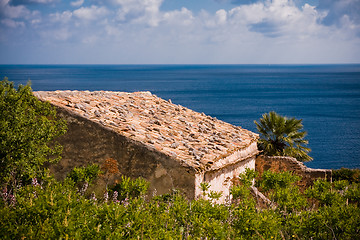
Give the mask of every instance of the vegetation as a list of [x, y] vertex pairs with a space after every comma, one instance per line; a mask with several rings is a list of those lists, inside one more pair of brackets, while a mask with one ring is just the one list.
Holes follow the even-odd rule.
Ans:
[[294, 118], [288, 118], [280, 115], [272, 111], [272, 112], [264, 114], [263, 115], [259, 122], [254, 121], [260, 134], [260, 138], [258, 144], [259, 149], [263, 151], [265, 155], [274, 156], [290, 156], [295, 158], [300, 161], [311, 161], [312, 159], [308, 154], [311, 150], [306, 147], [308, 141], [304, 139], [308, 132], [301, 130], [303, 129], [302, 120], [298, 120]]
[[333, 180], [345, 180], [351, 183], [355, 182], [356, 183], [360, 183], [360, 169], [352, 169], [343, 168], [336, 170], [332, 170], [332, 176]]
[[[13, 85], [3, 80], [0, 104], [5, 113], [1, 115], [1, 143], [5, 150], [1, 150], [2, 188], [0, 195], [0, 239], [360, 239], [360, 182], [343, 178], [354, 179], [355, 174], [342, 170], [338, 181], [330, 182], [321, 179], [314, 182], [313, 186], [302, 193], [296, 184], [300, 178], [288, 172], [278, 173], [266, 171], [260, 177], [252, 170], [248, 170], [236, 179], [231, 190], [232, 199], [223, 204], [216, 204], [219, 193], [209, 191], [210, 184], [202, 184], [203, 196], [207, 196], [209, 200], [200, 199], [189, 201], [180, 192], [175, 190], [165, 195], [150, 197], [148, 191], [149, 183], [140, 178], [133, 180], [124, 176], [116, 185], [108, 187], [100, 197], [89, 191], [88, 187], [99, 175], [109, 180], [118, 174], [117, 164], [111, 159], [107, 159], [101, 167], [93, 164], [86, 167], [75, 168], [62, 182], [57, 181], [46, 172], [43, 163], [53, 161], [48, 155], [55, 152], [48, 144], [51, 139], [65, 130], [63, 122], [56, 120], [53, 110], [32, 98], [29, 87], [21, 87], [14, 93]], [[271, 202], [261, 207], [251, 193], [254, 182]], [[20, 106], [13, 109], [21, 115], [11, 114], [4, 106], [11, 107], [8, 101]], [[31, 137], [24, 131], [30, 131], [37, 137]], [[27, 122], [37, 130], [27, 129]], [[11, 181], [16, 184], [16, 188], [9, 188]], [[29, 112], [29, 121], [25, 116]]]
[[141, 179], [131, 180], [124, 177], [117, 190], [122, 192], [113, 191], [105, 192], [103, 196], [96, 196], [86, 191], [79, 191], [71, 177], [66, 178], [63, 182], [58, 182], [50, 177], [44, 178], [41, 184], [33, 180], [33, 184], [20, 187], [16, 195], [16, 201], [11, 205], [4, 200], [5, 195], [2, 195], [0, 213], [1, 239], [360, 239], [360, 198], [360, 183], [352, 183], [342, 180], [331, 183], [324, 180], [318, 180], [302, 194], [296, 184], [299, 178], [287, 172], [281, 173], [266, 172], [255, 181], [259, 189], [264, 192], [271, 202], [267, 207], [260, 208], [251, 194], [250, 188], [253, 181], [254, 171], [249, 171], [239, 176], [239, 184], [232, 188], [232, 200], [224, 204], [215, 204], [215, 199], [205, 200], [201, 199], [189, 201], [177, 191], [167, 194], [150, 198], [146, 194], [148, 184]]
[[29, 84], [25, 86], [20, 85], [18, 89], [14, 88], [14, 84], [6, 79], [0, 81], [0, 170], [0, 187], [6, 187], [11, 190], [15, 189], [17, 185], [31, 182], [32, 178], [43, 176], [44, 172], [43, 164], [47, 163], [56, 162], [59, 158], [61, 150], [61, 146], [53, 142], [54, 139], [65, 132], [66, 127], [65, 122], [57, 119], [55, 110], [51, 107], [49, 103], [40, 101], [33, 95]]

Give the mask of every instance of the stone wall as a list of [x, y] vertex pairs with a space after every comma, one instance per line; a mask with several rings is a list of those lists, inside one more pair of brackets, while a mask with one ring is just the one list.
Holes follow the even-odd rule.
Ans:
[[[51, 170], [57, 179], [61, 179], [65, 177], [67, 173], [75, 167], [81, 166], [85, 166], [91, 163], [97, 163], [100, 165], [105, 160], [109, 158], [115, 159], [119, 165], [120, 174], [135, 178], [141, 176], [150, 182], [150, 194], [155, 191], [159, 194], [163, 194], [168, 192], [173, 189], [178, 189], [185, 193], [189, 199], [195, 198], [195, 173], [193, 169], [187, 168], [167, 155], [160, 152], [155, 149], [136, 141], [132, 140], [117, 133], [111, 129], [94, 122], [68, 111], [63, 108], [57, 108], [58, 115], [66, 120], [68, 124], [68, 130], [66, 134], [58, 139], [59, 143], [63, 145], [64, 149], [62, 155], [62, 160], [57, 164], [50, 166]], [[105, 180], [101, 179], [96, 183], [97, 187], [96, 192], [100, 192], [104, 190], [105, 186]], [[116, 178], [112, 178], [109, 183], [113, 183]]]
[[274, 156], [268, 156], [260, 155], [256, 158], [255, 169], [260, 175], [265, 171], [270, 170], [276, 172], [289, 171], [293, 173], [302, 177], [302, 179], [299, 184], [300, 187], [303, 188], [311, 186], [314, 180], [320, 178], [331, 180], [332, 171], [324, 169], [314, 169], [306, 167], [303, 163], [298, 161], [294, 157]]

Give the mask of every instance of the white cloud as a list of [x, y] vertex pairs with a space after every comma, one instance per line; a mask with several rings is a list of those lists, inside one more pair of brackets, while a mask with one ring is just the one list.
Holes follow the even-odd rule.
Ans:
[[14, 28], [19, 27], [25, 27], [25, 23], [21, 21], [15, 21], [11, 19], [3, 19], [2, 21], [1, 19], [1, 24], [3, 24], [8, 27]]
[[105, 16], [108, 12], [107, 8], [105, 7], [100, 7], [93, 5], [90, 7], [82, 7], [74, 11], [73, 14], [76, 17], [83, 20], [89, 21], [98, 19]]
[[350, 21], [352, 21], [358, 24], [360, 24], [360, 0], [319, 0], [319, 4], [317, 8], [320, 10], [323, 10], [327, 12], [327, 15], [325, 19], [324, 18], [324, 23], [329, 25], [333, 24], [337, 24], [341, 20], [344, 15], [348, 16]]
[[313, 6], [306, 4], [300, 10], [292, 1], [286, 0], [272, 0], [274, 1], [259, 2], [254, 4], [244, 5], [231, 9], [228, 14], [232, 25], [236, 25], [241, 24], [247, 26], [250, 31], [258, 32], [270, 37], [277, 37], [292, 34], [296, 35], [311, 34], [315, 34], [319, 30], [319, 26], [318, 22], [324, 17], [324, 14], [317, 12]]
[[70, 3], [71, 6], [76, 7], [80, 7], [84, 2], [84, 0], [76, 0], [78, 1], [74, 1]]
[[229, 11], [229, 16], [233, 23], [248, 24], [261, 22], [260, 21], [265, 18], [264, 4], [262, 3], [255, 3], [257, 4], [246, 5], [234, 8]]
[[86, 37], [81, 41], [85, 44], [95, 44], [99, 39], [99, 37], [94, 35], [92, 35], [90, 36]]
[[321, 22], [323, 24], [327, 26], [333, 27], [337, 27], [339, 31], [344, 30], [346, 31], [341, 34], [345, 34], [347, 38], [351, 38], [355, 36], [360, 37], [360, 0], [319, 0], [319, 6], [316, 8], [320, 11], [323, 11], [326, 15]]
[[120, 36], [121, 38], [122, 32], [119, 28], [109, 25], [106, 25], [105, 30], [108, 36], [114, 37], [114, 39], [118, 39]]
[[[269, 63], [324, 62], [333, 59], [359, 59], [354, 53], [360, 53], [360, 42], [358, 34], [359, 26], [352, 14], [342, 14], [335, 25], [322, 24], [329, 11], [305, 4], [301, 7], [295, 5], [293, 0], [264, 0], [256, 1], [248, 0], [246, 4], [242, 4], [229, 10], [220, 9], [213, 12], [201, 11], [197, 13], [186, 7], [173, 10], [161, 10], [162, 0], [114, 0], [102, 1], [101, 5], [85, 6], [82, 0], [75, 0], [69, 1], [72, 6], [79, 5], [84, 5], [74, 10], [69, 4], [63, 11], [50, 13], [39, 7], [42, 12], [35, 15], [23, 5], [11, 6], [8, 0], [0, 0], [0, 30], [15, 31], [16, 27], [27, 26], [22, 31], [32, 33], [19, 39], [25, 39], [31, 35], [39, 44], [45, 42], [53, 47], [63, 41], [62, 46], [87, 50], [86, 56], [100, 53], [104, 56], [95, 59], [101, 62], [108, 63]], [[48, 51], [63, 51], [60, 47], [53, 48]], [[80, 57], [86, 64], [90, 59]], [[330, 53], [334, 48], [338, 49], [336, 53]], [[12, 10], [5, 14], [4, 8]], [[8, 34], [4, 41], [12, 37]], [[360, 0], [342, 0], [352, 2]], [[353, 56], [346, 58], [350, 52]], [[17, 36], [22, 34], [19, 29]], [[27, 24], [32, 21], [35, 25]]]
[[56, 2], [58, 0], [30, 0], [30, 2], [38, 3], [45, 4]]
[[178, 10], [171, 11], [163, 13], [161, 18], [163, 22], [167, 24], [168, 25], [177, 25], [188, 26], [192, 24], [193, 24], [195, 18], [192, 13], [191, 11], [186, 8], [183, 7], [180, 11]]
[[11, 1], [11, 5], [28, 5], [32, 4], [30, 5], [37, 4], [47, 4], [61, 1], [59, 0], [9, 0]]
[[46, 43], [48, 43], [54, 40], [57, 41], [65, 41], [69, 39], [72, 35], [68, 28], [64, 27], [61, 27], [63, 28], [47, 30], [40, 32], [40, 36], [41, 35], [44, 40], [45, 38]]
[[222, 9], [217, 11], [215, 11], [217, 12], [213, 15], [204, 10], [200, 11], [199, 15], [195, 18], [198, 19], [201, 23], [199, 24], [204, 25], [201, 27], [212, 29], [217, 28], [221, 26], [226, 26], [228, 18], [228, 12]]
[[222, 10], [218, 10], [215, 15], [216, 22], [220, 25], [226, 24], [227, 18], [227, 12], [225, 10], [221, 9]]
[[0, 18], [12, 18], [10, 19], [19, 18], [23, 18], [29, 15], [30, 13], [30, 12], [26, 7], [22, 5], [16, 6], [9, 5], [10, 0], [0, 0]]
[[139, 23], [144, 23], [148, 25], [153, 27], [157, 26], [160, 20], [159, 15], [159, 9], [163, 1], [164, 0], [116, 0], [115, 2], [121, 6], [117, 13], [117, 19], [124, 23], [130, 22]]
[[74, 14], [70, 11], [65, 11], [61, 13], [54, 13], [49, 15], [50, 19], [50, 21], [55, 22], [57, 22], [68, 23], [71, 19], [73, 15]]

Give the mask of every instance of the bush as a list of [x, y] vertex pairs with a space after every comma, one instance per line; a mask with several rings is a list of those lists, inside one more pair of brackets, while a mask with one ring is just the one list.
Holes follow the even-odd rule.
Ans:
[[[210, 200], [199, 199], [190, 201], [186, 199], [177, 191], [147, 199], [143, 197], [148, 184], [144, 179], [136, 179], [132, 180], [124, 177], [118, 195], [130, 197], [123, 201], [103, 199], [99, 196], [86, 196], [77, 191], [73, 181], [69, 178], [62, 182], [58, 182], [51, 178], [47, 178], [40, 184], [33, 181], [32, 185], [21, 187], [16, 195], [16, 202], [12, 205], [3, 205], [0, 209], [0, 239], [155, 239], [335, 239], [359, 239], [360, 211], [358, 204], [346, 199], [351, 196], [359, 198], [359, 184], [344, 181], [331, 183], [323, 180], [316, 182], [307, 194], [302, 194], [296, 190], [294, 182], [297, 178], [288, 173], [268, 173], [265, 178], [258, 181], [266, 182], [267, 190], [266, 194], [274, 203], [270, 208], [259, 208], [252, 202], [242, 199], [251, 197], [251, 194], [238, 195], [238, 200], [230, 204], [217, 204]], [[251, 170], [240, 176], [242, 180], [238, 186], [243, 189], [250, 188], [253, 177]], [[305, 199], [309, 201], [319, 201], [318, 206], [304, 204], [301, 199]]]
[[16, 90], [14, 84], [5, 78], [0, 84], [0, 176], [0, 186], [9, 190], [15, 190], [18, 185], [30, 183], [32, 178], [44, 176], [44, 164], [56, 162], [60, 159], [61, 146], [53, 141], [55, 138], [65, 133], [66, 125], [64, 121], [57, 119], [55, 109], [47, 102], [43, 102], [37, 99], [33, 94], [29, 84], [25, 86], [20, 85]]
[[131, 180], [131, 178], [124, 176], [121, 177], [121, 182], [112, 187], [110, 187], [110, 190], [114, 192], [117, 191], [118, 195], [117, 199], [120, 201], [131, 198], [135, 198], [144, 196], [147, 192], [149, 186], [149, 182], [141, 178], [138, 178], [134, 180]]
[[67, 177], [69, 178], [77, 184], [77, 183], [81, 183], [85, 182], [90, 183], [95, 180], [98, 176], [102, 174], [101, 169], [100, 171], [100, 166], [96, 164], [91, 164], [85, 167], [76, 167], [69, 173]]
[[360, 169], [352, 169], [343, 168], [336, 170], [332, 170], [332, 177], [334, 181], [342, 180], [346, 180], [350, 182], [351, 183], [355, 182], [356, 183], [360, 183]]

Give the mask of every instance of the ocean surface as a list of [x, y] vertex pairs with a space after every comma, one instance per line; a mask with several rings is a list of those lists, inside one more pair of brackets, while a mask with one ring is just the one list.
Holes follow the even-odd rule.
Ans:
[[360, 64], [355, 65], [0, 65], [0, 79], [7, 77], [16, 84], [26, 84], [30, 79], [33, 90], [83, 90], [140, 91], [150, 91], [163, 99], [171, 99], [173, 103], [179, 104], [199, 112], [203, 112], [214, 117], [256, 132], [254, 121], [260, 119], [262, 114], [271, 111], [275, 111], [283, 115], [303, 119], [304, 128], [308, 133], [309, 146], [313, 151], [309, 154], [315, 159], [305, 165], [313, 168], [338, 169], [342, 167], [353, 168], [360, 168]]

